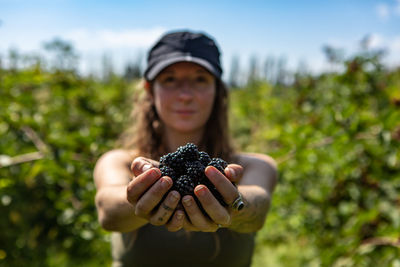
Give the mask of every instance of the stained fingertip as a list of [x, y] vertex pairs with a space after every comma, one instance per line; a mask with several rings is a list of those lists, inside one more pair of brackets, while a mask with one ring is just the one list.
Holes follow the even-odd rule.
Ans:
[[181, 221], [182, 219], [183, 221], [184, 216], [184, 212], [179, 210], [176, 212], [176, 216], [177, 220]]
[[187, 196], [183, 197], [182, 201], [185, 206], [190, 207], [192, 204], [192, 200], [190, 196]]
[[217, 173], [218, 171], [215, 167], [211, 166], [207, 166], [205, 170], [206, 173], [213, 175]]
[[173, 185], [171, 184], [173, 183], [171, 179], [168, 177], [163, 177], [159, 180], [161, 180], [161, 183], [163, 187], [168, 188]]
[[206, 186], [202, 185], [198, 185], [195, 189], [194, 191], [196, 195], [196, 196], [200, 196], [201, 197], [205, 195], [206, 193]]
[[153, 168], [149, 169], [151, 172], [151, 176], [155, 177], [160, 176], [161, 176], [161, 173], [159, 169], [157, 168]]
[[226, 169], [224, 170], [227, 175], [231, 178], [236, 178], [236, 173], [234, 169], [229, 167], [226, 167], [228, 168], [224, 168]]
[[176, 191], [171, 191], [170, 193], [171, 197], [174, 202], [179, 200], [180, 196], [178, 192]]

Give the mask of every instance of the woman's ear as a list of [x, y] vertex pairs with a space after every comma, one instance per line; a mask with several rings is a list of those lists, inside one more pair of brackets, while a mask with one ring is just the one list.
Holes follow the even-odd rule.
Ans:
[[147, 89], [145, 90], [149, 92], [151, 88], [150, 82], [149, 81], [145, 81], [144, 84], [144, 88]]
[[144, 86], [143, 86], [146, 91], [147, 95], [149, 96], [151, 100], [153, 100], [153, 96], [152, 87], [151, 83], [148, 81], [144, 81]]

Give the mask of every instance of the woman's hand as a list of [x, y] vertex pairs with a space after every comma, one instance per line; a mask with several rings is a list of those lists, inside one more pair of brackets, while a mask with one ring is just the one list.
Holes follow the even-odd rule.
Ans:
[[139, 157], [132, 162], [131, 169], [135, 177], [130, 182], [127, 187], [127, 199], [132, 205], [136, 216], [147, 219], [151, 224], [159, 226], [162, 225], [166, 225], [167, 229], [171, 231], [176, 231], [183, 227], [184, 211], [175, 211], [181, 197], [177, 191], [172, 191], [165, 195], [172, 186], [173, 182], [171, 178], [166, 176], [161, 177], [161, 172], [158, 168], [158, 162], [143, 157]]
[[203, 208], [210, 217], [204, 215], [196, 203], [192, 196], [187, 195], [182, 198], [182, 202], [185, 210], [188, 216], [184, 221], [184, 227], [186, 230], [193, 231], [214, 232], [221, 227], [227, 227], [231, 224], [232, 214], [237, 211], [231, 210], [230, 205], [239, 195], [238, 189], [230, 182], [240, 180], [243, 174], [243, 169], [240, 165], [234, 164], [230, 164], [225, 170], [226, 176], [220, 172], [215, 168], [210, 166], [206, 168], [205, 173], [209, 180], [214, 184], [226, 203], [228, 203], [228, 207], [222, 206], [205, 185], [197, 185], [194, 191]]

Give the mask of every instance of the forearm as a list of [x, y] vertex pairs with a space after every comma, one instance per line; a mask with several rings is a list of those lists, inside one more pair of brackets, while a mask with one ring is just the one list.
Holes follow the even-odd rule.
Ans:
[[255, 232], [261, 229], [263, 225], [269, 208], [270, 202], [270, 196], [266, 190], [259, 186], [251, 185], [243, 185], [238, 187], [238, 188], [242, 195], [243, 199], [245, 203], [245, 207], [241, 211], [232, 213], [232, 222], [228, 229], [243, 233]]
[[136, 216], [134, 210], [133, 206], [127, 201], [126, 192], [126, 186], [123, 185], [119, 186], [110, 186], [99, 189], [96, 195], [96, 205], [98, 213], [99, 221], [101, 225], [104, 229], [109, 231], [126, 232], [135, 230], [144, 225], [149, 221], [142, 218]]

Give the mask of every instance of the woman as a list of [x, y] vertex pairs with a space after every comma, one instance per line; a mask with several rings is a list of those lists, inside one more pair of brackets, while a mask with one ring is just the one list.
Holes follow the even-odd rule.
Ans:
[[[228, 134], [227, 119], [227, 89], [221, 80], [222, 70], [220, 62], [220, 52], [214, 41], [205, 34], [184, 31], [169, 33], [162, 37], [149, 52], [147, 69], [145, 75], [144, 97], [134, 105], [135, 113], [133, 130], [126, 135], [124, 148], [107, 152], [98, 160], [94, 172], [94, 177], [97, 189], [96, 202], [100, 224], [104, 229], [112, 231], [113, 266], [250, 266], [255, 234], [263, 226], [276, 182], [276, 167], [274, 161], [266, 155], [237, 153], [233, 151]], [[212, 157], [220, 157], [230, 163], [223, 174], [210, 166], [205, 169], [206, 176], [215, 186], [228, 206], [222, 206], [205, 185], [198, 185], [194, 190], [194, 196], [180, 196], [178, 192], [170, 189], [174, 181], [168, 176], [162, 177], [157, 164], [161, 156], [173, 151], [187, 143], [193, 143]], [[200, 204], [207, 214], [202, 213]], [[238, 187], [233, 186], [232, 181], [236, 183]], [[184, 208], [177, 208], [181, 203]]]

